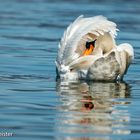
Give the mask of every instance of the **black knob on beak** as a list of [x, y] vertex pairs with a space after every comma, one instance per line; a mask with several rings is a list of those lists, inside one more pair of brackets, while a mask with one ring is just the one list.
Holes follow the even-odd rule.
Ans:
[[95, 48], [95, 43], [97, 39], [95, 39], [95, 40], [90, 42], [86, 42], [86, 49], [90, 49], [90, 45], [93, 45]]

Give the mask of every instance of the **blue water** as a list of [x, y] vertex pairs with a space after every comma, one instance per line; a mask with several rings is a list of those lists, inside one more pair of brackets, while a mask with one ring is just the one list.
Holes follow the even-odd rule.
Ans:
[[[68, 0], [67, 1], [61, 0], [1, 0], [0, 3], [0, 135], [3, 133], [12, 133], [12, 136], [6, 137], [0, 137], [0, 139], [21, 140], [95, 140], [140, 140], [140, 53], [140, 0], [134, 0], [133, 1], [127, 0], [110, 1], [104, 0], [74, 0], [76, 1]], [[120, 31], [117, 38], [117, 44], [125, 42], [131, 43], [134, 47], [135, 51], [135, 59], [130, 67], [128, 72], [124, 79], [124, 83], [104, 83], [86, 82], [82, 81], [77, 83], [68, 83], [56, 81], [55, 64], [54, 62], [57, 54], [58, 43], [66, 27], [77, 17], [83, 13], [86, 17], [98, 15], [103, 15], [116, 22]]]

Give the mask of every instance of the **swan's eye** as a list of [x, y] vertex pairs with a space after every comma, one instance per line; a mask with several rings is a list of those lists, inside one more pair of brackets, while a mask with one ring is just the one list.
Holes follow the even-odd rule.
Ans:
[[90, 42], [86, 42], [86, 49], [90, 49]]
[[90, 49], [90, 45], [91, 46], [95, 47], [96, 38], [95, 40], [90, 42], [86, 42], [86, 49]]

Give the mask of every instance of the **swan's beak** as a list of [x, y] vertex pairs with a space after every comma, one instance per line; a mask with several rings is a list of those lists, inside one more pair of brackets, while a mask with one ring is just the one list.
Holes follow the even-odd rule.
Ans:
[[95, 40], [90, 42], [86, 42], [86, 49], [83, 54], [83, 56], [90, 55], [93, 51], [95, 47], [95, 43], [97, 39], [95, 39]]
[[92, 45], [94, 44], [90, 44], [89, 48], [85, 48], [87, 49], [85, 50], [83, 55], [86, 56], [86, 55], [90, 55], [93, 51], [95, 46]]

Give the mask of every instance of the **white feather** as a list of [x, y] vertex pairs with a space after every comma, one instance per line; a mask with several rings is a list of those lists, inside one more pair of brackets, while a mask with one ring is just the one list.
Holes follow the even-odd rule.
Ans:
[[[80, 75], [84, 75], [85, 78], [90, 78], [93, 80], [114, 80], [119, 78], [117, 77], [123, 78], [123, 76], [126, 72], [128, 68], [134, 57], [134, 52], [133, 47], [129, 44], [125, 43], [118, 46], [116, 46], [115, 39], [118, 30], [115, 23], [111, 21], [107, 20], [107, 18], [102, 16], [98, 16], [86, 18], [85, 19], [83, 15], [80, 15], [74, 22], [70, 24], [64, 33], [62, 38], [59, 44], [58, 53], [56, 61], [56, 65], [58, 72], [59, 75], [64, 75], [61, 77], [66, 77], [66, 79], [72, 79], [76, 78], [77, 79], [83, 77], [77, 77]], [[83, 56], [83, 53], [86, 48], [85, 47], [86, 42], [95, 40], [96, 39], [97, 40], [95, 46], [95, 48], [93, 52], [90, 56]], [[103, 69], [103, 71], [102, 68], [107, 66], [107, 70]], [[97, 74], [91, 72], [95, 71]], [[104, 63], [102, 66], [102, 62]], [[108, 60], [111, 59], [110, 61]]]
[[58, 59], [59, 63], [63, 63], [65, 65], [69, 64], [75, 57], [73, 57], [76, 52], [75, 53], [76, 48], [78, 45], [78, 43], [82, 37], [83, 36], [92, 31], [96, 36], [100, 36], [98, 35], [103, 34], [104, 31], [109, 32], [113, 35], [111, 36], [115, 36], [116, 32], [116, 24], [107, 20], [106, 18], [102, 16], [98, 16], [89, 18], [83, 18], [83, 16], [80, 16], [71, 24], [70, 25], [64, 33], [64, 34], [61, 40], [60, 47], [58, 55]]

